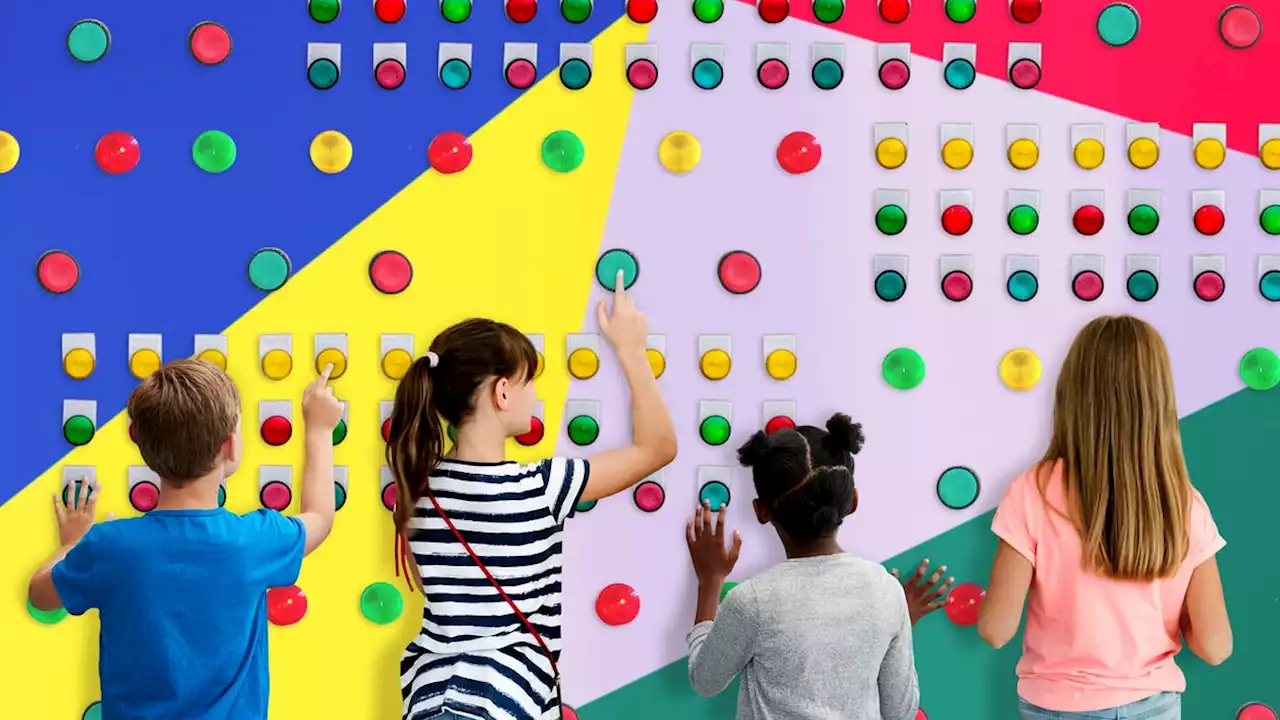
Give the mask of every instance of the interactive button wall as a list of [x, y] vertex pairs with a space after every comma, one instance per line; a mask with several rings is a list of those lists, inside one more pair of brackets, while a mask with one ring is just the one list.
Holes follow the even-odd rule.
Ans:
[[874, 290], [878, 299], [887, 302], [895, 302], [904, 296], [907, 288], [907, 282], [905, 274], [901, 269], [887, 268], [880, 269], [878, 266], [874, 282]]
[[111, 42], [111, 36], [105, 24], [97, 20], [85, 19], [77, 22], [71, 27], [67, 35], [66, 44], [67, 49], [73, 58], [82, 63], [90, 63], [98, 61], [108, 52]]
[[1128, 159], [1133, 167], [1139, 169], [1149, 169], [1157, 163], [1159, 158], [1159, 126], [1154, 123], [1132, 123], [1127, 126], [1126, 130], [1128, 145]]
[[396, 621], [402, 615], [404, 600], [398, 589], [389, 583], [383, 582], [375, 582], [366, 587], [362, 592], [359, 599], [359, 606], [361, 614], [368, 620], [378, 625], [388, 625]]
[[626, 0], [626, 12], [629, 19], [633, 22], [640, 24], [647, 24], [653, 21], [656, 17], [658, 10], [658, 5], [657, 0]]
[[379, 403], [379, 411], [381, 419], [380, 426], [380, 433], [384, 442], [389, 442], [390, 436], [391, 421], [394, 408], [394, 401], [386, 400]]
[[472, 45], [465, 43], [441, 43], [438, 48], [437, 61], [437, 72], [442, 85], [451, 90], [461, 90], [469, 84], [472, 76]]
[[972, 269], [972, 260], [964, 256], [944, 256], [941, 261], [942, 276], [941, 289], [944, 296], [953, 302], [961, 302], [968, 299], [971, 295], [973, 290]]
[[162, 353], [162, 340], [159, 334], [130, 334], [128, 338], [129, 366], [131, 373], [139, 380], [145, 379], [160, 368]]
[[62, 335], [63, 370], [71, 379], [82, 380], [90, 376], [95, 368], [96, 364], [96, 340], [94, 335], [90, 333], [67, 333]]
[[218, 492], [218, 507], [221, 508], [225, 506], [227, 496], [226, 491], [225, 484], [220, 484]]
[[1071, 126], [1071, 139], [1073, 150], [1073, 158], [1078, 167], [1085, 170], [1093, 170], [1100, 166], [1105, 158], [1105, 126], [1096, 124], [1078, 124]]
[[1243, 383], [1248, 387], [1255, 390], [1270, 390], [1280, 383], [1280, 358], [1272, 350], [1260, 347], [1252, 349], [1245, 353], [1239, 364], [1239, 375]]
[[402, 253], [392, 250], [386, 250], [378, 253], [371, 259], [368, 272], [371, 283], [375, 289], [384, 294], [398, 294], [407, 289], [413, 278], [413, 268], [408, 258]]
[[796, 425], [792, 418], [784, 416], [776, 416], [769, 419], [765, 426], [765, 432], [770, 435], [783, 429], [795, 429]]
[[72, 507], [78, 507], [82, 500], [86, 501], [94, 497], [99, 490], [99, 486], [97, 482], [96, 468], [91, 466], [62, 466], [62, 498], [63, 504]]
[[694, 0], [692, 8], [694, 16], [701, 22], [706, 23], [713, 23], [718, 21], [723, 15], [725, 9], [724, 0]]
[[701, 145], [697, 137], [690, 133], [683, 131], [674, 131], [664, 136], [659, 144], [658, 153], [659, 161], [663, 168], [672, 174], [681, 175], [687, 174], [693, 171], [699, 163], [701, 158]]
[[718, 263], [717, 272], [720, 283], [725, 290], [736, 295], [741, 295], [749, 293], [756, 289], [761, 281], [762, 271], [759, 261], [749, 252], [742, 250], [736, 250], [725, 254]]
[[247, 268], [247, 272], [250, 283], [257, 289], [264, 292], [271, 292], [279, 289], [286, 283], [291, 274], [291, 262], [287, 254], [281, 249], [268, 247], [256, 251], [250, 259]]
[[720, 86], [723, 80], [724, 46], [715, 44], [693, 44], [691, 51], [691, 69], [692, 79], [696, 87], [705, 90], [712, 90]]
[[[48, 626], [54, 625], [65, 619], [69, 614], [65, 608], [61, 607], [56, 610], [50, 611], [41, 610], [34, 607], [28, 598], [26, 603], [29, 616], [38, 623]], [[95, 720], [101, 720], [100, 709], [96, 714]], [[86, 708], [85, 718], [88, 718], [90, 710]], [[97, 703], [90, 706], [91, 710]]]
[[878, 208], [875, 215], [875, 224], [878, 231], [885, 235], [891, 236], [899, 234], [904, 230], [907, 223], [907, 214], [904, 208], [895, 204], [888, 204]]
[[731, 337], [721, 335], [705, 335], [699, 337], [699, 348], [700, 358], [699, 363], [700, 371], [706, 379], [716, 381], [721, 380], [728, 376], [732, 367], [731, 350]]
[[884, 22], [892, 24], [898, 24], [904, 22], [909, 15], [911, 6], [911, 0], [879, 0], [878, 5], [879, 15]]
[[1202, 169], [1211, 170], [1216, 169], [1224, 163], [1226, 158], [1226, 125], [1222, 123], [1194, 123], [1193, 128], [1193, 157], [1197, 165]]
[[1082, 256], [1073, 256], [1071, 264], [1073, 276], [1072, 283], [1072, 291], [1076, 298], [1087, 302], [1097, 300], [1104, 291], [1104, 283], [1102, 275], [1103, 260], [1102, 256]]
[[347, 437], [349, 430], [349, 422], [348, 417], [349, 407], [346, 402], [342, 402], [342, 415], [331, 434], [332, 442], [334, 446], [340, 445]]
[[943, 208], [940, 219], [943, 230], [953, 236], [959, 236], [968, 233], [972, 226], [973, 220], [972, 208], [973, 204], [973, 192], [966, 190], [944, 190], [939, 193], [939, 204]]
[[585, 513], [590, 511], [598, 504], [598, 500], [582, 501], [576, 505], [574, 511], [576, 513]]
[[925, 362], [919, 353], [909, 348], [902, 347], [892, 350], [885, 357], [882, 363], [882, 377], [889, 386], [898, 390], [910, 390], [916, 388], [923, 382], [926, 373]]
[[1019, 170], [1028, 170], [1032, 168], [1038, 163], [1040, 135], [1038, 126], [1032, 125], [1009, 125], [1006, 129], [1007, 159], [1012, 167]]
[[661, 481], [662, 475], [661, 471], [653, 476], [637, 485], [633, 493], [633, 500], [638, 509], [648, 513], [655, 512], [661, 508], [665, 502], [665, 491]]
[[1270, 707], [1262, 703], [1256, 702], [1249, 702], [1240, 708], [1236, 716], [1235, 720], [1278, 720], [1277, 713]]
[[1008, 276], [1006, 284], [1007, 293], [1013, 299], [1019, 302], [1026, 302], [1034, 298], [1038, 292], [1038, 279], [1035, 274], [1027, 270], [1016, 270]]
[[765, 401], [762, 405], [762, 416], [765, 421], [764, 428], [766, 434], [772, 434], [782, 429], [788, 428], [795, 429], [795, 418], [797, 414], [797, 407], [795, 401]]
[[1159, 282], [1153, 271], [1146, 269], [1139, 269], [1130, 273], [1126, 282], [1126, 290], [1131, 299], [1137, 302], [1147, 302], [1154, 298], [1158, 292]]
[[1262, 23], [1259, 15], [1254, 9], [1244, 5], [1234, 4], [1224, 9], [1219, 17], [1218, 24], [1218, 31], [1221, 38], [1228, 47], [1239, 50], [1248, 49], [1257, 43], [1262, 33]]
[[508, 18], [513, 22], [519, 24], [525, 24], [531, 21], [535, 17], [537, 10], [537, 0], [505, 0], [505, 11]]
[[599, 336], [592, 334], [576, 334], [567, 336], [566, 343], [568, 358], [568, 370], [572, 377], [581, 380], [591, 379], [599, 370]]
[[1071, 202], [1073, 210], [1072, 219], [1073, 228], [1081, 235], [1092, 236], [1100, 232], [1105, 223], [1105, 216], [1102, 209], [1103, 199], [1103, 191], [1097, 190], [1080, 190], [1071, 192]]
[[970, 469], [958, 466], [949, 468], [939, 476], [936, 486], [937, 496], [944, 506], [956, 510], [968, 508], [977, 500], [980, 489], [980, 484], [978, 478]]
[[1033, 389], [1039, 382], [1042, 376], [1042, 363], [1036, 354], [1029, 349], [1019, 348], [1010, 351], [1003, 356], [999, 366], [999, 375], [1006, 387], [1015, 391], [1027, 391]]
[[1159, 214], [1156, 208], [1148, 204], [1138, 204], [1131, 208], [1127, 217], [1127, 222], [1130, 229], [1135, 235], [1143, 236], [1152, 234], [1159, 226]]
[[599, 424], [595, 417], [584, 415], [578, 415], [571, 419], [568, 426], [568, 437], [575, 445], [584, 446], [594, 443], [599, 435]]
[[534, 379], [541, 377], [545, 369], [545, 339], [544, 335], [536, 333], [530, 333], [525, 336], [534, 347], [537, 356], [536, 361], [536, 366], [533, 374]]
[[789, 78], [789, 69], [788, 64], [789, 46], [781, 43], [758, 43], [756, 55], [757, 70], [756, 74], [759, 84], [767, 89], [775, 90], [784, 86]]
[[441, 0], [440, 9], [442, 17], [448, 22], [452, 24], [459, 24], [465, 22], [471, 15], [473, 8], [472, 0]]

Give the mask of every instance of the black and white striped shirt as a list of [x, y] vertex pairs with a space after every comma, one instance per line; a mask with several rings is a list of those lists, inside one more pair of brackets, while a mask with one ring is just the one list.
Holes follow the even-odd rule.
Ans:
[[[421, 630], [401, 659], [401, 681], [405, 720], [427, 720], [446, 710], [477, 720], [559, 720], [552, 665], [541, 647], [455, 537], [426, 496], [418, 502], [411, 522], [409, 547], [416, 560], [426, 596]], [[561, 646], [562, 525], [578, 503], [588, 480], [589, 463], [580, 459], [556, 458], [533, 464], [442, 461], [428, 482], [444, 513], [558, 658]]]

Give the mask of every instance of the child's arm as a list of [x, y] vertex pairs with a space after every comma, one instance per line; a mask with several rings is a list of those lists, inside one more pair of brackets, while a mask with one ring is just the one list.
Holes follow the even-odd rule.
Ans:
[[342, 406], [327, 383], [332, 369], [331, 363], [306, 390], [302, 401], [305, 427], [305, 461], [298, 519], [304, 525], [306, 536], [303, 555], [311, 554], [326, 539], [333, 526], [335, 511], [335, 495], [333, 487], [333, 431], [342, 416]]
[[32, 606], [41, 611], [51, 611], [65, 607], [72, 615], [80, 615], [94, 606], [93, 593], [96, 579], [91, 544], [84, 541], [93, 526], [97, 495], [91, 493], [91, 483], [86, 479], [79, 484], [78, 497], [72, 499], [72, 506], [65, 506], [58, 496], [54, 496], [55, 511], [59, 528], [60, 548], [48, 562], [35, 572], [29, 582], [28, 598]]
[[878, 681], [878, 692], [880, 699], [880, 715], [883, 720], [914, 720], [917, 716], [920, 697], [918, 679], [914, 663], [911, 623], [911, 618], [904, 594], [899, 608], [901, 617], [897, 631], [891, 641], [879, 668]]
[[1022, 616], [1026, 599], [1034, 573], [1031, 563], [1003, 539], [1000, 539], [986, 596], [981, 605], [978, 629], [979, 636], [995, 649], [1000, 649], [1016, 635]]
[[1182, 631], [1188, 647], [1209, 665], [1217, 666], [1226, 661], [1233, 652], [1233, 637], [1226, 606], [1224, 593], [1216, 559], [1211, 557], [1192, 572], [1182, 616]]

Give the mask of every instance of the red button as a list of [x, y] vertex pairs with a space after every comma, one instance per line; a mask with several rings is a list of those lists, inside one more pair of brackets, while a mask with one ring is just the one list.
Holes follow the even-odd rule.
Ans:
[[624, 625], [633, 621], [638, 615], [640, 608], [640, 600], [635, 590], [629, 585], [619, 583], [607, 586], [599, 593], [596, 603], [596, 612], [601, 621], [612, 626]]
[[436, 171], [443, 174], [452, 174], [462, 171], [468, 167], [473, 158], [473, 148], [467, 137], [461, 133], [452, 131], [446, 131], [433, 138], [428, 148], [427, 153], [429, 164]]
[[655, 85], [658, 75], [658, 70], [655, 64], [649, 59], [637, 59], [629, 65], [626, 72], [628, 81], [633, 88], [640, 90], [647, 90]]
[[528, 60], [524, 59], [517, 59], [510, 63], [507, 67], [505, 71], [507, 81], [514, 89], [526, 89], [532, 85], [536, 79], [536, 68], [534, 64]]
[[786, 64], [780, 60], [776, 59], [769, 59], [762, 63], [758, 69], [758, 80], [762, 86], [768, 89], [778, 89], [785, 85], [789, 77], [789, 70]]
[[1223, 228], [1225, 224], [1225, 216], [1221, 208], [1213, 205], [1205, 205], [1196, 210], [1193, 217], [1194, 226], [1201, 234], [1210, 236], [1218, 234]]
[[928, 720], [928, 717], [923, 708], [918, 708], [915, 720]]
[[292, 500], [290, 488], [283, 483], [279, 482], [269, 482], [260, 492], [260, 500], [263, 506], [269, 509], [279, 511], [283, 511], [288, 507]]
[[949, 619], [955, 624], [961, 626], [971, 626], [977, 623], [981, 604], [986, 594], [982, 588], [972, 583], [963, 583], [954, 587], [948, 595], [944, 610]]
[[134, 169], [140, 160], [140, 147], [137, 140], [128, 133], [116, 131], [108, 133], [102, 137], [95, 147], [95, 158], [99, 166], [103, 171], [113, 175], [126, 173]]
[[1041, 69], [1039, 64], [1029, 59], [1024, 58], [1015, 62], [1010, 69], [1010, 79], [1013, 85], [1021, 89], [1032, 89], [1037, 86], [1041, 78]]
[[972, 223], [972, 214], [968, 207], [961, 205], [952, 205], [944, 210], [941, 217], [942, 228], [949, 234], [955, 236], [963, 235], [971, 229]]
[[403, 84], [406, 74], [406, 69], [398, 60], [392, 59], [385, 59], [377, 64], [375, 71], [375, 78], [379, 86], [385, 89], [397, 89]]
[[1095, 271], [1084, 271], [1077, 274], [1073, 280], [1072, 287], [1074, 295], [1079, 299], [1085, 301], [1093, 301], [1102, 295], [1104, 285], [1102, 277]]
[[1251, 702], [1241, 708], [1236, 716], [1236, 720], [1280, 720], [1275, 712], [1269, 707], [1261, 703]]
[[740, 295], [749, 293], [758, 287], [761, 280], [762, 271], [758, 260], [752, 255], [745, 251], [737, 250], [728, 253], [721, 258], [718, 268], [719, 281], [725, 289], [731, 293]]
[[261, 438], [268, 444], [274, 446], [279, 446], [285, 444], [290, 440], [292, 432], [291, 422], [283, 416], [270, 416], [262, 423], [261, 430]]
[[637, 507], [645, 512], [654, 512], [661, 508], [665, 500], [665, 492], [661, 485], [652, 481], [646, 481], [637, 486], [634, 492], [634, 501]]
[[268, 619], [273, 625], [282, 626], [288, 626], [299, 622], [304, 616], [307, 610], [308, 603], [306, 595], [297, 585], [286, 587], [269, 589], [267, 593], [267, 603]]
[[910, 11], [910, 0], [880, 0], [879, 7], [879, 12], [882, 19], [886, 22], [895, 24], [903, 22], [907, 19]]
[[391, 418], [389, 417], [383, 421], [381, 428], [381, 432], [384, 442], [389, 442], [390, 436], [391, 422]]
[[374, 11], [377, 18], [384, 23], [395, 23], [399, 21], [404, 17], [406, 10], [406, 0], [375, 0], [374, 5]]
[[131, 440], [136, 444], [136, 435], [135, 426], [130, 419], [128, 426], [128, 433]]
[[1042, 10], [1042, 0], [1012, 0], [1010, 7], [1010, 11], [1013, 18], [1018, 22], [1026, 24], [1034, 23], [1040, 17]]
[[821, 145], [812, 133], [800, 131], [795, 131], [788, 134], [780, 141], [776, 151], [776, 158], [779, 165], [791, 175], [808, 173], [816, 168], [821, 160], [822, 152]]
[[385, 294], [397, 294], [403, 292], [409, 285], [413, 277], [413, 271], [412, 266], [407, 257], [396, 251], [389, 250], [380, 252], [372, 259], [369, 268], [370, 279], [375, 289]]
[[775, 416], [767, 421], [765, 428], [766, 434], [772, 434], [783, 429], [793, 429], [797, 426], [792, 418], [785, 416]]
[[397, 502], [397, 486], [393, 483], [386, 486], [382, 492], [382, 503], [387, 510], [394, 510]]
[[566, 705], [563, 708], [563, 720], [579, 720], [579, 716], [574, 709]]
[[189, 49], [195, 59], [203, 65], [216, 65], [222, 63], [230, 54], [232, 45], [230, 36], [227, 30], [217, 23], [209, 22], [202, 22], [193, 29], [189, 36]]
[[655, 18], [658, 10], [657, 0], [628, 0], [626, 6], [629, 19], [636, 23], [645, 24], [652, 22]]
[[522, 24], [529, 22], [536, 16], [537, 6], [536, 0], [507, 0], [506, 9], [507, 16], [514, 22]]
[[942, 290], [945, 297], [950, 300], [956, 302], [964, 301], [971, 295], [973, 287], [972, 280], [968, 274], [962, 271], [951, 271], [942, 279]]
[[529, 431], [515, 437], [515, 439], [521, 446], [532, 446], [537, 444], [543, 439], [545, 428], [543, 421], [536, 416], [531, 418], [531, 426]]
[[781, 22], [787, 18], [789, 14], [789, 0], [759, 0], [758, 5], [758, 12], [761, 19], [767, 23], [775, 24]]
[[1231, 5], [1223, 12], [1219, 20], [1219, 32], [1224, 42], [1230, 47], [1236, 49], [1246, 49], [1256, 44], [1260, 37], [1262, 30], [1261, 20], [1256, 11], [1251, 8], [1241, 5]]
[[159, 490], [155, 485], [149, 482], [140, 482], [131, 489], [129, 495], [129, 499], [133, 508], [141, 512], [148, 512], [152, 510], [157, 506], [159, 497]]
[[1225, 280], [1221, 274], [1215, 271], [1206, 271], [1198, 274], [1194, 280], [1194, 290], [1197, 297], [1205, 302], [1214, 302], [1221, 298], [1225, 291]]
[[1091, 205], [1084, 205], [1077, 209], [1073, 215], [1073, 226], [1079, 234], [1087, 236], [1095, 235], [1103, 228], [1105, 219], [1103, 212], [1099, 207]]
[[908, 83], [910, 75], [910, 70], [908, 65], [900, 59], [893, 59], [884, 63], [879, 70], [879, 77], [883, 86], [892, 90], [897, 90], [902, 88]]
[[77, 285], [80, 275], [78, 264], [70, 254], [59, 250], [45, 252], [39, 259], [36, 268], [36, 273], [39, 284], [48, 292], [58, 294], [65, 293], [71, 290]]

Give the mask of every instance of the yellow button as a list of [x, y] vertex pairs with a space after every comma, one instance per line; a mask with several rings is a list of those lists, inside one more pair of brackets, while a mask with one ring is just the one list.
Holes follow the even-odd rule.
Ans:
[[86, 348], [73, 348], [65, 355], [63, 364], [64, 370], [71, 378], [79, 380], [87, 378], [95, 368], [95, 358]]
[[776, 349], [769, 354], [765, 361], [766, 371], [769, 376], [777, 380], [787, 380], [795, 374], [797, 367], [797, 358], [792, 351], [785, 349]]
[[216, 366], [225, 372], [227, 365], [227, 360], [224, 354], [219, 350], [215, 348], [207, 348], [198, 354], [197, 359], [205, 361]]
[[696, 137], [690, 133], [683, 131], [674, 131], [665, 136], [660, 142], [658, 153], [661, 165], [668, 171], [674, 174], [686, 174], [694, 170], [700, 161], [701, 153], [700, 143]]
[[901, 139], [892, 137], [881, 140], [878, 144], [875, 152], [877, 161], [884, 169], [895, 169], [903, 165], [907, 158], [907, 147]]
[[4, 131], [0, 131], [0, 175], [11, 171], [15, 167], [19, 160], [20, 154], [20, 145], [13, 135]]
[[1008, 150], [1008, 158], [1010, 163], [1015, 169], [1024, 170], [1030, 169], [1037, 164], [1039, 152], [1037, 144], [1030, 139], [1020, 138], [1011, 143]]
[[973, 161], [973, 147], [967, 140], [960, 138], [953, 138], [945, 143], [942, 149], [942, 158], [945, 165], [949, 168], [956, 170], [964, 169]]
[[1226, 155], [1225, 146], [1217, 138], [1206, 138], [1198, 142], [1194, 150], [1194, 157], [1197, 164], [1204, 169], [1216, 169], [1224, 163]]
[[535, 379], [540, 377], [543, 373], [545, 369], [545, 357], [540, 351], [537, 355], [537, 360], [534, 375]]
[[339, 378], [344, 374], [347, 367], [347, 359], [345, 354], [341, 351], [335, 348], [324, 348], [316, 355], [316, 373], [322, 372], [325, 366], [329, 364], [333, 364], [333, 369], [330, 375], [331, 380]]
[[329, 130], [320, 133], [314, 138], [310, 148], [310, 156], [314, 166], [319, 170], [327, 174], [335, 174], [341, 172], [347, 168], [353, 158], [353, 151], [350, 141], [340, 132], [333, 130]]
[[666, 363], [664, 355], [656, 349], [652, 348], [646, 348], [646, 356], [652, 371], [654, 378], [660, 378], [665, 371]]
[[1159, 157], [1159, 148], [1155, 141], [1149, 138], [1142, 137], [1135, 140], [1129, 145], [1128, 154], [1130, 163], [1137, 169], [1149, 169], [1155, 165]]
[[1268, 169], [1275, 170], [1280, 169], [1280, 138], [1274, 138], [1266, 141], [1262, 146], [1259, 153], [1260, 162]]
[[275, 380], [281, 380], [287, 377], [292, 369], [292, 358], [289, 353], [279, 348], [270, 350], [262, 357], [262, 368], [265, 375], [269, 378]]
[[1103, 163], [1105, 156], [1105, 148], [1102, 142], [1093, 138], [1086, 138], [1076, 144], [1073, 153], [1076, 164], [1082, 169], [1091, 170], [1095, 169]]
[[700, 360], [700, 369], [705, 378], [712, 380], [721, 380], [729, 374], [731, 367], [731, 359], [728, 353], [720, 349], [712, 349], [703, 354]]
[[161, 364], [160, 356], [152, 349], [145, 348], [137, 351], [130, 357], [129, 366], [132, 374], [139, 379], [144, 379], [158, 370]]
[[571, 353], [568, 359], [568, 368], [571, 375], [577, 379], [584, 380], [592, 377], [599, 371], [599, 359], [595, 352], [588, 348], [578, 348]]
[[1042, 373], [1042, 363], [1036, 354], [1030, 350], [1023, 348], [1010, 350], [1002, 359], [999, 366], [999, 373], [1002, 380], [1009, 389], [1017, 391], [1026, 391], [1035, 387], [1041, 379]]
[[409, 352], [401, 348], [393, 348], [384, 355], [382, 361], [382, 369], [385, 375], [394, 380], [398, 380], [404, 377], [412, 363], [413, 359]]

